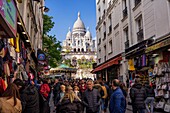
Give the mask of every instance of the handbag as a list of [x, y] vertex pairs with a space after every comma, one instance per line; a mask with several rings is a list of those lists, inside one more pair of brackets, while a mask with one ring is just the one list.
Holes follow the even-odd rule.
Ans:
[[156, 104], [155, 108], [160, 109], [164, 109], [165, 101], [163, 98], [162, 100], [161, 100]]
[[164, 98], [167, 99], [169, 98], [169, 91], [166, 91], [165, 95], [164, 93]]
[[163, 90], [159, 90], [158, 92], [158, 96], [164, 96], [164, 91]]
[[164, 107], [164, 111], [170, 113], [170, 103], [167, 102]]

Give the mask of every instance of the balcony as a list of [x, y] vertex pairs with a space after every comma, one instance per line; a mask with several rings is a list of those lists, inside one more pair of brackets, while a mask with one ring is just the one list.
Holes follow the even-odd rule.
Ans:
[[129, 41], [128, 39], [125, 43], [125, 49], [129, 48]]
[[135, 8], [140, 2], [141, 4], [141, 0], [135, 0]]
[[106, 38], [106, 30], [103, 34], [103, 42]]
[[127, 8], [126, 6], [125, 9], [123, 11], [123, 18], [124, 18], [128, 15]]
[[140, 42], [144, 40], [143, 33], [143, 29], [141, 29], [141, 31], [140, 29], [138, 33], [137, 31], [137, 41]]

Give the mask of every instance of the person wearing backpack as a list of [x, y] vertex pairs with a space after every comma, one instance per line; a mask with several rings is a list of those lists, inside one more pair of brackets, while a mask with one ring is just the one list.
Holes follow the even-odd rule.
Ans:
[[145, 113], [145, 101], [146, 97], [147, 97], [145, 88], [141, 86], [143, 85], [140, 83], [140, 79], [138, 78], [135, 79], [135, 84], [133, 86], [130, 91], [130, 97], [132, 101], [132, 103], [133, 113], [138, 113], [136, 112], [141, 113]]

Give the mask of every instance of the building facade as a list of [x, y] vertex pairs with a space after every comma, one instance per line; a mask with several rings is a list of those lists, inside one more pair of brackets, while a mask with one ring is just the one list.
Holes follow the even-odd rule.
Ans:
[[77, 19], [74, 24], [72, 30], [72, 32], [70, 28], [66, 36], [66, 38], [63, 42], [62, 53], [63, 59], [65, 62], [67, 64], [78, 69], [76, 75], [73, 75], [74, 77], [79, 78], [93, 78], [94, 76], [95, 75], [90, 73], [92, 70], [92, 65], [95, 61], [96, 63], [96, 51], [95, 40], [92, 39], [92, 36], [88, 27], [86, 31], [86, 29], [84, 24], [80, 17], [80, 13], [79, 11]]
[[[166, 49], [169, 48], [168, 38], [169, 38], [170, 19], [169, 14], [170, 10], [169, 7], [170, 3], [169, 0], [164, 0], [160, 1], [156, 0], [96, 0], [96, 4], [97, 24], [96, 28], [97, 38], [97, 49], [98, 47], [97, 56], [97, 67], [92, 71], [98, 74], [98, 76], [103, 78], [107, 80], [115, 78], [118, 78], [122, 80], [126, 83], [129, 79], [132, 80], [137, 76], [142, 76], [144, 81], [149, 79], [148, 74], [148, 70], [154, 67], [153, 64], [159, 63], [158, 57], [153, 57], [156, 55], [162, 59], [163, 57], [163, 53], [158, 53], [160, 52], [160, 48], [164, 48], [166, 51], [164, 54], [168, 54]], [[158, 59], [152, 64], [151, 62], [155, 59]], [[163, 43], [168, 43], [163, 46], [161, 44]], [[158, 49], [159, 52], [155, 54]]]

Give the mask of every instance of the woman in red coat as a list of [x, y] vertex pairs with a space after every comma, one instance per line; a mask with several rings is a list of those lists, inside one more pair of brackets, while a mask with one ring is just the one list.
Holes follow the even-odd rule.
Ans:
[[40, 94], [46, 99], [48, 99], [48, 96], [50, 92], [50, 88], [46, 79], [42, 82], [44, 83], [40, 86]]

